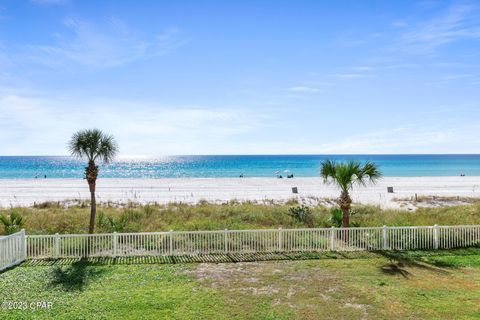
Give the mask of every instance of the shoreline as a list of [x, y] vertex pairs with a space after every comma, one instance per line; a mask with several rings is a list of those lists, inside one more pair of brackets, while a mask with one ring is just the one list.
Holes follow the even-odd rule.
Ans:
[[[166, 204], [172, 202], [183, 202], [193, 204], [203, 200], [220, 203], [232, 200], [245, 201], [258, 201], [271, 200], [280, 202], [295, 199], [305, 203], [317, 203], [338, 198], [339, 190], [331, 185], [325, 185], [320, 177], [271, 178], [255, 177], [233, 178], [206, 178], [99, 178], [97, 185], [97, 199], [99, 203], [113, 202], [118, 203], [136, 202], [140, 204], [153, 203]], [[447, 197], [480, 198], [480, 176], [438, 176], [434, 177], [383, 177], [377, 184], [366, 187], [355, 186], [351, 196], [355, 203], [377, 205], [384, 208], [397, 208], [408, 207], [408, 203], [402, 203], [401, 199], [412, 199], [416, 194], [420, 197]], [[18, 179], [0, 179], [0, 207], [30, 206], [47, 201], [89, 200], [88, 186], [84, 179], [72, 178], [20, 178]], [[387, 193], [387, 187], [394, 187], [394, 193]], [[292, 187], [298, 187], [298, 194], [292, 193]]]
[[[187, 180], [196, 179], [200, 180], [227, 179], [257, 179], [280, 180], [312, 179], [323, 179], [319, 176], [294, 176], [294, 178], [287, 178], [284, 176], [280, 179], [274, 176], [245, 176], [241, 177], [235, 176], [207, 177], [194, 177], [190, 176], [174, 177], [105, 177], [99, 176], [98, 180], [183, 180]], [[388, 176], [382, 175], [382, 179], [413, 179], [446, 178], [450, 179], [455, 178], [460, 178], [465, 179], [472, 178], [476, 178], [480, 180], [480, 175], [468, 175], [464, 176], [456, 175], [441, 175], [433, 176], [435, 175], [413, 176]], [[76, 177], [64, 177], [60, 178], [56, 177], [49, 177], [45, 178], [41, 177], [36, 178], [32, 177], [28, 178], [22, 177], [18, 178], [0, 177], [0, 183], [4, 181], [32, 181], [55, 180], [84, 180], [84, 178]]]

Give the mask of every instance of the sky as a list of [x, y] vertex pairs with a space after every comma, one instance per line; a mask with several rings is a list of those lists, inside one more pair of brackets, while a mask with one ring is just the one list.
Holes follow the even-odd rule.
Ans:
[[355, 154], [480, 153], [480, 1], [269, 1], [265, 0], [249, 1], [160, 1], [0, 0], [0, 155], [67, 155], [67, 141], [76, 130], [96, 127], [115, 136], [122, 156], [196, 155], [201, 154]]

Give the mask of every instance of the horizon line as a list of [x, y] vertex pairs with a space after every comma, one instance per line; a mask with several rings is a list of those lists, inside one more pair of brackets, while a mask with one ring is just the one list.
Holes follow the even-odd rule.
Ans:
[[[480, 153], [283, 153], [285, 154], [278, 153], [264, 154], [244, 153], [246, 154], [238, 153], [233, 153], [229, 154], [168, 154], [162, 155], [120, 155], [115, 158], [147, 158], [170, 157], [189, 157], [218, 156], [425, 156], [434, 155], [443, 156], [441, 155], [448, 156], [462, 155], [469, 156], [480, 156]], [[75, 158], [70, 155], [34, 155], [36, 154], [28, 155], [20, 155], [0, 155], [0, 157], [70, 157]]]

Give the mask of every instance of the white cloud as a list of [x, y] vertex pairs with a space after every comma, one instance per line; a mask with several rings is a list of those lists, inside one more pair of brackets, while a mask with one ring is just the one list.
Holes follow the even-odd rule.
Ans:
[[66, 154], [65, 144], [72, 133], [79, 129], [97, 127], [113, 134], [118, 139], [122, 154], [147, 154], [151, 155], [170, 154], [184, 154], [213, 153], [231, 143], [233, 137], [250, 133], [263, 124], [268, 116], [258, 111], [247, 111], [240, 108], [211, 108], [195, 106], [165, 106], [142, 101], [120, 101], [108, 99], [97, 100], [52, 99], [39, 96], [25, 96], [12, 94], [0, 96], [0, 125], [2, 132], [0, 139], [0, 154], [22, 155], [27, 154]]
[[399, 40], [394, 46], [394, 50], [400, 50], [411, 53], [433, 54], [439, 47], [458, 41], [468, 39], [480, 39], [480, 21], [477, 8], [473, 5], [461, 4], [455, 4], [439, 16], [424, 22], [419, 25], [409, 28], [401, 35]]
[[30, 2], [39, 5], [62, 5], [67, 3], [69, 1], [67, 0], [30, 0]]
[[300, 92], [314, 93], [320, 91], [318, 90], [320, 89], [311, 87], [303, 86], [297, 86], [289, 88], [289, 91]]
[[373, 154], [404, 153], [471, 153], [480, 147], [480, 140], [475, 133], [480, 127], [477, 123], [468, 123], [460, 126], [456, 125], [449, 125], [432, 127], [420, 126], [412, 126], [400, 127], [389, 130], [376, 131], [364, 134], [354, 135], [338, 141], [321, 145], [322, 152], [329, 153], [366, 153]]
[[392, 26], [398, 28], [403, 28], [409, 26], [407, 25], [409, 24], [404, 21], [396, 21], [392, 23]]
[[[434, 119], [430, 123], [420, 122], [389, 130], [382, 130], [354, 135], [340, 131], [333, 135], [325, 132], [328, 128], [304, 126], [293, 123], [276, 107], [269, 109], [230, 107], [216, 108], [197, 106], [170, 106], [144, 101], [130, 101], [110, 99], [97, 99], [85, 97], [81, 99], [42, 96], [38, 94], [17, 92], [5, 93], [0, 92], [0, 155], [24, 155], [67, 154], [66, 143], [73, 132], [80, 129], [97, 127], [114, 135], [118, 140], [121, 147], [121, 155], [142, 155], [151, 156], [171, 154], [286, 153], [472, 153], [480, 149], [480, 139], [477, 133], [480, 127], [474, 120], [468, 121], [453, 108], [459, 119], [451, 120], [431, 114]], [[478, 111], [478, 104], [474, 104], [464, 111], [469, 115]], [[362, 129], [368, 131], [369, 125], [365, 124]], [[341, 119], [327, 118], [341, 123]], [[449, 115], [454, 111], [445, 110]], [[354, 130], [361, 130], [362, 125]]]
[[357, 67], [353, 67], [353, 71], [354, 70], [361, 72], [364, 72], [373, 70], [374, 68], [370, 66], [359, 66]]
[[64, 21], [66, 28], [73, 32], [73, 37], [67, 33], [58, 33], [56, 39], [56, 45], [30, 45], [22, 58], [28, 62], [38, 63], [52, 67], [66, 69], [88, 68], [95, 69], [101, 69], [119, 66], [136, 60], [150, 58], [165, 54], [187, 42], [185, 38], [180, 37], [180, 31], [176, 28], [167, 28], [151, 39], [143, 39], [132, 32], [124, 22], [117, 18], [109, 18], [108, 28], [100, 28], [84, 20], [73, 18], [69, 18]]
[[365, 78], [366, 76], [365, 74], [361, 73], [339, 73], [335, 74], [329, 75], [334, 78], [346, 79], [350, 79]]

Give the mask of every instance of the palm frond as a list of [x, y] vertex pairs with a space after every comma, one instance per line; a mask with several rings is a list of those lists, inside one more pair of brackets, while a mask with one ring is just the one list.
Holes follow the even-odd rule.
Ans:
[[94, 161], [98, 159], [106, 163], [112, 162], [118, 151], [118, 146], [113, 136], [104, 133], [100, 130], [96, 129], [88, 129], [86, 130], [82, 130], [74, 133], [68, 145], [71, 155], [80, 158], [85, 158], [89, 161]]
[[335, 161], [334, 160], [326, 159], [321, 164], [320, 176], [324, 179], [324, 182], [328, 182], [329, 179], [333, 179], [336, 175], [336, 169], [337, 165]]
[[349, 191], [353, 186], [355, 184], [366, 186], [368, 182], [374, 183], [382, 176], [376, 164], [372, 162], [367, 162], [363, 164], [355, 160], [351, 160], [342, 162], [337, 162], [327, 159], [322, 162], [321, 167], [320, 174], [326, 183], [332, 183], [337, 185], [342, 191]]

